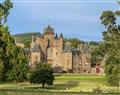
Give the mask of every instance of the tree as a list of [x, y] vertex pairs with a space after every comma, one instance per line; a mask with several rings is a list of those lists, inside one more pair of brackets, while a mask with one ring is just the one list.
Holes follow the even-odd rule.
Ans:
[[27, 79], [28, 66], [28, 62], [27, 57], [25, 54], [24, 50], [21, 48], [17, 46], [16, 46], [14, 50], [14, 54], [12, 59], [10, 60], [12, 65], [12, 67], [7, 74], [7, 80], [10, 81], [14, 81], [21, 82]]
[[3, 73], [4, 67], [2, 62], [0, 60], [0, 81], [4, 80], [3, 79]]
[[89, 44], [90, 45], [94, 46], [98, 46], [100, 42], [90, 41]]
[[92, 49], [91, 54], [91, 58], [92, 66], [94, 66], [98, 64], [99, 65], [105, 65], [102, 63], [104, 56], [104, 55], [106, 51], [103, 47], [104, 47], [104, 44], [103, 43], [99, 43], [96, 47], [96, 44], [95, 47]]
[[15, 45], [14, 40], [9, 33], [8, 28], [9, 27], [3, 26], [1, 24], [0, 29], [0, 57], [1, 65], [3, 69], [1, 76], [2, 80], [0, 81], [6, 81], [7, 80], [6, 73], [7, 73], [10, 68], [11, 70], [11, 64], [9, 60], [11, 59], [10, 55], [14, 54], [12, 51]]
[[0, 81], [23, 81], [27, 78], [26, 74], [27, 76], [28, 66], [28, 61], [23, 49], [15, 45], [14, 39], [13, 39], [9, 33], [8, 27], [2, 26], [0, 28]]
[[14, 6], [13, 5], [10, 1], [11, 0], [4, 0], [6, 1], [1, 4], [0, 2], [0, 23], [1, 25], [3, 20], [3, 23], [7, 21], [7, 17], [9, 14], [10, 9]]
[[25, 56], [25, 54], [22, 48], [20, 48], [15, 45], [15, 41], [14, 40], [10, 34], [8, 26], [5, 25], [6, 21], [7, 21], [7, 17], [9, 14], [9, 12], [12, 7], [12, 2], [11, 4], [10, 0], [6, 0], [5, 2], [1, 3], [0, 4], [0, 82], [3, 81], [1, 82], [10, 81], [24, 81], [26, 79], [27, 69], [28, 62]]
[[116, 18], [120, 17], [119, 11], [115, 12], [109, 11], [104, 11], [101, 16], [100, 18], [102, 23], [105, 27], [106, 30], [103, 33], [104, 46], [104, 50], [106, 51], [104, 54], [105, 57], [106, 55], [105, 64], [105, 72], [108, 79], [108, 82], [113, 86], [120, 86], [120, 26], [117, 22], [118, 19]]
[[33, 83], [38, 84], [42, 83], [42, 87], [43, 89], [45, 84], [52, 85], [53, 83], [54, 78], [53, 71], [53, 70], [50, 66], [50, 65], [42, 63], [38, 63], [40, 64], [37, 64], [36, 69], [33, 71], [32, 72], [30, 76], [30, 83]]
[[78, 48], [78, 45], [82, 43], [86, 43], [85, 42], [78, 40], [80, 39], [74, 38], [68, 38], [70, 39], [65, 38], [64, 41], [64, 47], [66, 42], [70, 42], [72, 47], [74, 48]]

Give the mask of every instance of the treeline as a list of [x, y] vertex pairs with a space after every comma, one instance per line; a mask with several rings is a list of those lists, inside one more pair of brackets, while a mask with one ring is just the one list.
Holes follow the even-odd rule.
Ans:
[[15, 40], [17, 43], [23, 43], [25, 46], [25, 48], [29, 48], [30, 42], [31, 44], [31, 39], [32, 35], [37, 36], [39, 36], [41, 34], [37, 32], [32, 32], [30, 33], [24, 33], [12, 35], [12, 36]]
[[[29, 43], [30, 45], [32, 35], [34, 35], [36, 37], [40, 36], [40, 33], [38, 32], [32, 32], [28, 33], [24, 33], [12, 35], [12, 36], [15, 40], [15, 41], [19, 43], [19, 42], [24, 44], [26, 46], [24, 47], [29, 47]], [[91, 46], [98, 46], [100, 42], [92, 41], [89, 42], [80, 40], [77, 38], [64, 38], [64, 46], [67, 41], [71, 42], [71, 44], [73, 48], [77, 48], [79, 43], [80, 45], [81, 43], [84, 44], [86, 43]]]

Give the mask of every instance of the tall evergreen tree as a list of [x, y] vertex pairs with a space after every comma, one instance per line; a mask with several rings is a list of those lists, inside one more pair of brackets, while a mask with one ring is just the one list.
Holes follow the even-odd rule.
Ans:
[[8, 27], [6, 27], [2, 25], [0, 27], [0, 53], [1, 67], [2, 65], [1, 69], [4, 69], [0, 71], [2, 71], [1, 77], [1, 81], [6, 81], [7, 77], [6, 79], [6, 74], [11, 67], [11, 65], [9, 61], [11, 59], [10, 56], [13, 52], [10, 51], [15, 47], [13, 46], [15, 46], [13, 38], [11, 37], [8, 31]]
[[7, 80], [10, 81], [16, 81], [21, 82], [27, 79], [28, 64], [27, 56], [25, 54], [24, 50], [21, 48], [17, 46], [12, 50], [14, 51], [11, 51], [15, 53], [13, 54], [12, 52], [12, 55], [10, 57], [12, 58], [8, 61], [10, 61], [10, 64], [12, 64], [12, 68], [11, 69], [10, 68], [8, 73], [7, 71]]

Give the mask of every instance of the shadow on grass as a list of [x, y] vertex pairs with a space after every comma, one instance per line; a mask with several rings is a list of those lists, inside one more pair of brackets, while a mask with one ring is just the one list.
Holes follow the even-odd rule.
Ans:
[[53, 87], [47, 89], [60, 90], [67, 90], [75, 87], [79, 85], [77, 84], [80, 82], [76, 81], [68, 81], [68, 82], [61, 84], [57, 84], [53, 85]]
[[[72, 88], [78, 86], [78, 83], [80, 82], [76, 81], [68, 81], [68, 82], [60, 84], [55, 84], [51, 86], [45, 86], [45, 89], [50, 90], [67, 90]], [[36, 86], [32, 87], [25, 87], [25, 89], [43, 89], [43, 88], [39, 86]]]

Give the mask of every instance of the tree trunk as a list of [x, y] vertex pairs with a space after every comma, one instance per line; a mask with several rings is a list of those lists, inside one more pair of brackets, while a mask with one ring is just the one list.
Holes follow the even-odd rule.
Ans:
[[42, 87], [44, 90], [44, 87], [45, 83], [42, 83]]

